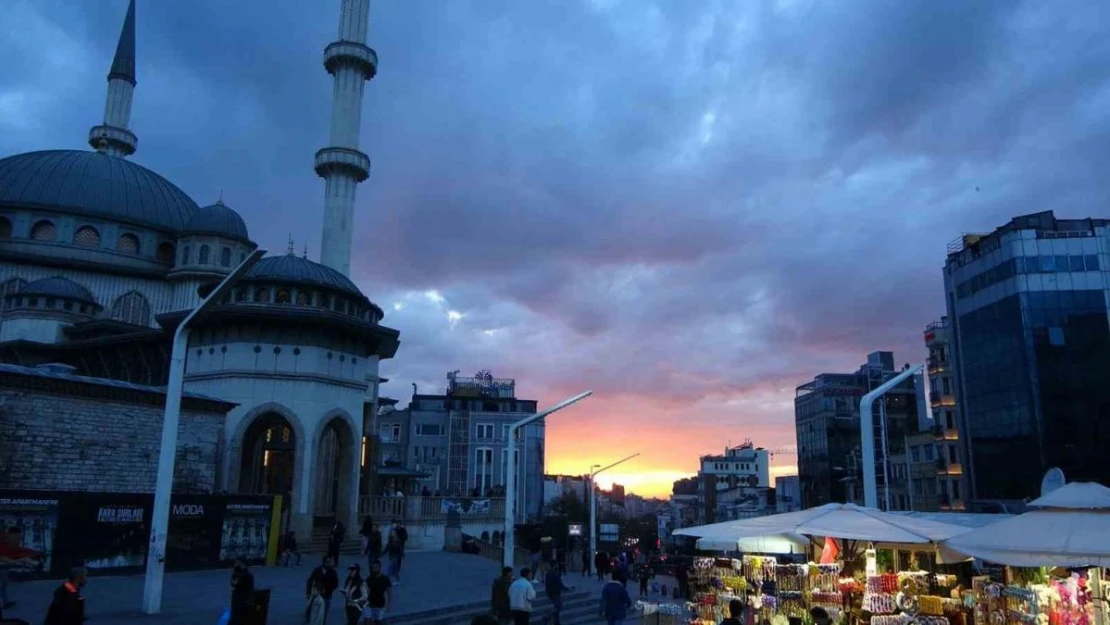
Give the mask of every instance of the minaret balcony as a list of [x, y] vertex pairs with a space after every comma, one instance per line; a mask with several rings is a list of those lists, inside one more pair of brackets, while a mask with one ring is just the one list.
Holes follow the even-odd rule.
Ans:
[[362, 72], [366, 81], [377, 75], [378, 57], [374, 50], [363, 44], [350, 41], [336, 41], [327, 46], [324, 53], [324, 66], [330, 74], [334, 75], [339, 68], [345, 66], [354, 66]]
[[325, 178], [332, 173], [345, 173], [351, 175], [359, 182], [363, 182], [369, 177], [370, 167], [370, 159], [366, 154], [354, 149], [338, 147], [328, 147], [317, 151], [315, 158], [315, 170], [318, 175]]
[[108, 125], [101, 125], [91, 128], [89, 136], [89, 145], [100, 152], [107, 147], [114, 148], [125, 156], [133, 154], [137, 148], [138, 139], [135, 134], [126, 129]]

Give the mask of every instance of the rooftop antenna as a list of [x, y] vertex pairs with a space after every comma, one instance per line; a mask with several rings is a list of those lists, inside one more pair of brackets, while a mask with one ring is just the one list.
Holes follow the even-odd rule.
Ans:
[[223, 197], [222, 192], [222, 188], [219, 192], [218, 202], [217, 203], [222, 205], [223, 203], [222, 199]]
[[303, 250], [303, 254], [302, 258], [305, 259], [307, 259], [307, 244], [305, 244]]
[[290, 233], [288, 241], [288, 248], [287, 253], [291, 256], [295, 255], [295, 247], [293, 238]]

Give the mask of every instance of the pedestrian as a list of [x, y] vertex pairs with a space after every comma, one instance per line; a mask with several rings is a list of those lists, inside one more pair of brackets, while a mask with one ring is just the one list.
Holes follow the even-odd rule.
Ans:
[[394, 574], [398, 585], [402, 582], [400, 576], [406, 552], [408, 536], [407, 529], [400, 518], [395, 521], [394, 531], [396, 532], [397, 544], [397, 560]]
[[348, 568], [348, 575], [341, 591], [345, 596], [346, 625], [359, 625], [368, 602], [368, 594], [366, 585], [360, 573], [360, 566], [352, 563]]
[[81, 595], [81, 590], [87, 582], [87, 570], [83, 567], [76, 567], [71, 570], [68, 580], [55, 590], [43, 625], [83, 625], [86, 619], [84, 599]]
[[337, 520], [334, 525], [328, 536], [327, 555], [331, 557], [333, 562], [338, 562], [339, 560], [341, 546], [345, 535], [345, 528], [342, 523]]
[[566, 549], [556, 549], [556, 564], [561, 576], [565, 577], [567, 572], [567, 554]]
[[595, 570], [598, 582], [603, 580], [607, 566], [607, 555], [599, 551], [594, 556]]
[[388, 564], [387, 569], [387, 574], [395, 584], [400, 582], [400, 562], [402, 557], [401, 553], [400, 540], [396, 526], [390, 530], [387, 543], [385, 548], [385, 552]]
[[651, 571], [647, 565], [640, 565], [638, 569], [639, 592], [639, 596], [643, 597], [649, 594], [649, 584], [652, 577]]
[[810, 611], [810, 615], [816, 625], [830, 625], [830, 617], [828, 613], [824, 608], [818, 606], [812, 608]]
[[573, 590], [564, 583], [560, 571], [556, 568], [552, 568], [547, 573], [544, 584], [546, 594], [553, 606], [552, 625], [560, 625], [560, 615], [563, 604], [563, 592]]
[[283, 566], [289, 566], [295, 562], [295, 566], [300, 566], [302, 557], [297, 545], [296, 532], [290, 531], [285, 534], [283, 545], [283, 552], [282, 556]]
[[587, 577], [591, 575], [591, 562], [590, 553], [587, 548], [583, 547], [581, 556], [582, 574], [583, 577]]
[[321, 597], [324, 603], [324, 616], [325, 622], [330, 612], [333, 594], [339, 587], [339, 581], [338, 574], [334, 567], [334, 562], [330, 556], [324, 556], [320, 566], [313, 569], [306, 582], [306, 598], [310, 599], [314, 588], [319, 585]]
[[305, 613], [305, 625], [325, 625], [327, 614], [327, 606], [323, 597], [323, 584], [319, 581], [312, 584], [309, 598]]
[[380, 562], [375, 561], [370, 567], [370, 575], [366, 581], [368, 602], [367, 619], [371, 625], [382, 625], [391, 602], [391, 591], [392, 583], [388, 576], [382, 573]]
[[365, 544], [364, 551], [368, 560], [368, 567], [372, 568], [373, 564], [380, 561], [382, 556], [382, 537], [380, 529], [372, 520], [369, 516], [364, 522], [362, 532]]
[[720, 625], [744, 625], [744, 604], [742, 600], [738, 599], [732, 599], [729, 603], [728, 609], [729, 613], [729, 617], [723, 620]]
[[537, 596], [532, 581], [532, 571], [528, 568], [523, 568], [520, 572], [520, 577], [510, 585], [508, 592], [513, 625], [529, 625], [532, 609], [532, 603]]
[[511, 622], [512, 618], [509, 596], [509, 589], [513, 581], [513, 567], [503, 567], [500, 575], [493, 581], [491, 589], [491, 614], [496, 617], [500, 625], [506, 625]]
[[623, 622], [627, 615], [627, 610], [633, 605], [627, 590], [621, 582], [614, 578], [609, 581], [603, 586], [601, 596], [601, 613], [609, 625], [617, 625]]
[[229, 625], [245, 625], [247, 621], [247, 616], [254, 594], [254, 578], [245, 561], [241, 558], [236, 558], [230, 582], [231, 592], [231, 601]]

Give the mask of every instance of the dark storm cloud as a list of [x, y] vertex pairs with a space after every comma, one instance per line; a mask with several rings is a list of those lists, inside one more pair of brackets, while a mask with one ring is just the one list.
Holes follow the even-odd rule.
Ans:
[[[625, 423], [630, 405], [643, 429], [679, 416], [688, 405], [701, 423], [743, 424], [789, 438], [792, 387], [823, 370], [854, 368], [871, 349], [894, 349], [899, 362], [921, 358], [921, 328], [944, 312], [940, 272], [947, 243], [967, 231], [988, 230], [1017, 214], [1053, 208], [1064, 217], [1105, 216], [1110, 165], [1110, 42], [1099, 29], [1110, 22], [1110, 4], [1096, 0], [1069, 3], [1067, 11], [1032, 1], [838, 3], [807, 0], [765, 2], [606, 0], [448, 2], [379, 0], [372, 3], [371, 42], [382, 58], [380, 75], [366, 87], [362, 143], [374, 162], [371, 180], [359, 189], [355, 276], [404, 334], [400, 356], [385, 366], [389, 394], [406, 395], [409, 381], [439, 388], [446, 370], [486, 367], [520, 379], [522, 392], [548, 401], [588, 386], [600, 392], [593, 418]], [[338, 2], [139, 2], [139, 79], [133, 123], [141, 141], [136, 160], [163, 173], [203, 203], [220, 193], [247, 217], [253, 235], [272, 250], [283, 250], [289, 232], [316, 257], [323, 185], [310, 170], [312, 154], [326, 142], [332, 84], [321, 66], [322, 49], [335, 35]], [[18, 0], [0, 9], [0, 58], [16, 60], [0, 78], [0, 152], [79, 146], [102, 112], [105, 73], [126, 1]]]

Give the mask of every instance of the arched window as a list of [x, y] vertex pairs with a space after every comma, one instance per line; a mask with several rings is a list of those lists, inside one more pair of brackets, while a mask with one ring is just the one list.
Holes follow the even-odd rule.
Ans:
[[43, 220], [34, 224], [31, 231], [31, 239], [38, 241], [51, 241], [55, 240], [56, 234], [56, 229], [54, 224], [47, 220]]
[[120, 252], [131, 254], [138, 254], [140, 250], [139, 240], [136, 235], [130, 233], [122, 234], [117, 241], [116, 250]]
[[191, 250], [190, 246], [186, 245], [182, 248], [181, 260], [181, 264], [186, 265], [190, 264], [191, 260]]
[[76, 232], [74, 236], [74, 244], [86, 247], [99, 247], [100, 243], [100, 234], [96, 229], [90, 226], [81, 226]]
[[298, 305], [307, 306], [311, 306], [311, 292], [308, 291], [302, 288], [303, 289], [298, 289], [296, 299]]
[[158, 261], [167, 264], [173, 264], [175, 257], [175, 248], [173, 244], [167, 241], [159, 244], [156, 256]]
[[12, 227], [11, 223], [8, 219], [4, 217], [0, 217], [0, 239], [4, 239], [11, 238], [12, 234]]
[[148, 326], [150, 322], [150, 306], [146, 298], [138, 292], [132, 291], [121, 296], [113, 303], [111, 311], [111, 319], [137, 325]]
[[12, 306], [7, 301], [9, 295], [13, 295], [19, 291], [22, 287], [26, 285], [26, 281], [18, 278], [14, 278], [0, 284], [0, 310], [4, 310]]
[[249, 300], [250, 292], [248, 287], [240, 287], [235, 294], [235, 302], [245, 302]]
[[199, 250], [198, 264], [208, 264], [210, 259], [210, 249], [208, 245], [202, 245]]
[[220, 261], [222, 267], [230, 267], [231, 259], [231, 249], [227, 247], [223, 247], [221, 251], [221, 257]]
[[275, 302], [279, 304], [289, 304], [291, 300], [290, 294], [289, 290], [284, 288], [279, 288], [276, 293]]
[[267, 288], [261, 287], [255, 290], [255, 302], [260, 303], [269, 303], [270, 299], [270, 290]]

